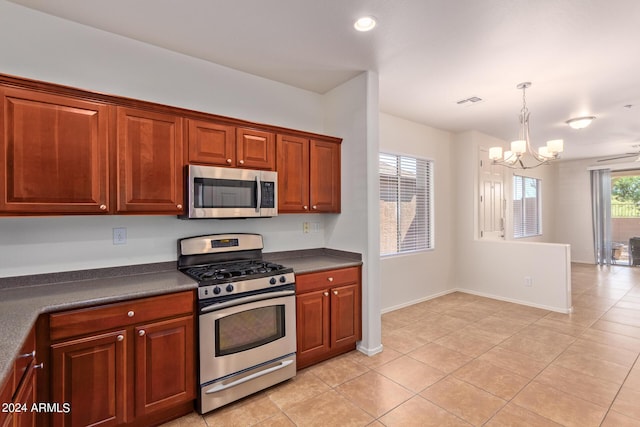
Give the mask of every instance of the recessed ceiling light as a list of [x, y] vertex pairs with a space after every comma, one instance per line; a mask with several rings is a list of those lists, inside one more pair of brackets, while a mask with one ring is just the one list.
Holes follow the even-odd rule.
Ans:
[[354, 24], [354, 28], [359, 31], [364, 32], [372, 30], [376, 25], [376, 21], [374, 17], [370, 16], [366, 16], [359, 18]]
[[581, 129], [585, 128], [590, 125], [592, 121], [597, 117], [594, 116], [588, 116], [584, 117], [580, 117], [571, 119], [565, 122], [574, 129]]

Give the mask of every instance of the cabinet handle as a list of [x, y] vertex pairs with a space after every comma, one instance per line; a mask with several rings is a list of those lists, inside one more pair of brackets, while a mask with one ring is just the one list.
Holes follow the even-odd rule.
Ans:
[[243, 165], [245, 163], [244, 160], [240, 160], [239, 163], [241, 165]]
[[325, 296], [329, 296], [329, 292], [326, 292], [326, 291], [322, 294]]
[[334, 278], [333, 277], [329, 277], [326, 279], [330, 282], [333, 282]]
[[303, 208], [304, 210], [308, 210], [308, 206], [306, 205], [304, 205]]
[[128, 311], [127, 316], [130, 317], [134, 317], [135, 314], [134, 311]]
[[107, 208], [108, 207], [104, 204], [101, 204], [99, 207], [100, 210], [105, 211]]
[[177, 209], [181, 209], [184, 207], [180, 204], [178, 204], [176, 205]]
[[116, 337], [117, 341], [118, 341], [120, 342], [124, 340], [124, 336], [121, 334]]
[[33, 369], [44, 369], [44, 363], [42, 362], [39, 364], [37, 364], [33, 366]]
[[36, 352], [34, 349], [32, 352], [19, 355], [18, 358], [22, 358], [35, 357], [36, 353]]
[[227, 165], [228, 164], [231, 164], [232, 163], [232, 159], [230, 158], [226, 160]]
[[334, 295], [338, 295], [338, 291], [336, 290], [334, 290], [333, 293]]
[[312, 208], [313, 210], [317, 210], [317, 205], [313, 205]]
[[140, 336], [144, 336], [146, 332], [144, 331], [146, 330], [141, 329], [143, 330], [139, 330], [138, 335]]

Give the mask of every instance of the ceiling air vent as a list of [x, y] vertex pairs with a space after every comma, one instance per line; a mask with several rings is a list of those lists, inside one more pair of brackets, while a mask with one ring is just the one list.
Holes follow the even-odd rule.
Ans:
[[473, 96], [468, 98], [457, 101], [458, 106], [459, 105], [463, 105], [465, 104], [469, 105], [483, 101], [483, 99], [476, 96]]

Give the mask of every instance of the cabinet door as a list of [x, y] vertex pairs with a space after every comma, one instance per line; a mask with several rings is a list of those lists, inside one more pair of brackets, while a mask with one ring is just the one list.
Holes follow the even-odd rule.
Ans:
[[276, 169], [278, 173], [278, 206], [279, 212], [285, 213], [308, 212], [309, 208], [309, 141], [303, 138], [281, 135], [277, 135], [277, 160]]
[[135, 399], [136, 417], [148, 414], [155, 411], [169, 408], [181, 402], [186, 402], [195, 398], [195, 380], [196, 374], [194, 366], [194, 328], [192, 315], [184, 317], [136, 326], [135, 331], [135, 364], [136, 374]]
[[238, 128], [236, 140], [237, 148], [237, 166], [247, 168], [269, 170], [275, 170], [275, 139], [274, 134], [267, 132], [252, 129]]
[[310, 147], [310, 195], [311, 211], [316, 212], [324, 212], [339, 213], [341, 208], [340, 204], [341, 194], [341, 171], [340, 144], [312, 140]]
[[332, 348], [352, 345], [360, 338], [360, 299], [358, 293], [358, 286], [354, 284], [331, 289], [331, 342]]
[[315, 362], [314, 358], [322, 357], [330, 348], [329, 321], [330, 321], [329, 306], [330, 300], [328, 290], [321, 290], [297, 295], [296, 300], [297, 310], [296, 314], [297, 342], [297, 349], [298, 369], [311, 363]]
[[36, 376], [34, 372], [33, 364], [29, 366], [29, 370], [26, 374], [15, 398], [14, 402], [21, 405], [25, 405], [26, 411], [20, 413], [14, 414], [14, 427], [36, 427], [37, 423], [36, 417], [37, 412], [31, 410], [33, 404], [37, 401], [36, 392]]
[[189, 163], [199, 163], [208, 165], [223, 166], [233, 166], [236, 164], [235, 141], [235, 127], [205, 121], [191, 120], [188, 120], [188, 137]]
[[106, 213], [109, 207], [108, 172], [108, 107], [104, 104], [26, 90], [0, 87], [1, 102], [0, 109], [0, 212], [31, 213]]
[[183, 182], [182, 175], [182, 119], [176, 116], [122, 107], [118, 107], [117, 114], [118, 212], [173, 214], [182, 213]]
[[55, 413], [52, 418], [54, 426], [110, 426], [125, 423], [126, 374], [127, 376], [126, 355], [127, 332], [122, 330], [107, 333], [51, 345], [51, 368], [52, 402], [68, 402], [72, 404], [71, 411], [67, 414]]

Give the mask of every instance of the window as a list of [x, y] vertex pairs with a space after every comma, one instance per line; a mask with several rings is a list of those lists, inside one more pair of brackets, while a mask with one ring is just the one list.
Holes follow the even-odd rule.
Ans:
[[428, 249], [433, 248], [432, 235], [432, 173], [433, 161], [391, 154], [379, 153], [380, 206], [380, 251], [382, 256]]
[[538, 179], [514, 175], [513, 178], [513, 216], [514, 238], [519, 238], [535, 236], [541, 234], [540, 207], [541, 196], [540, 198], [541, 181]]

